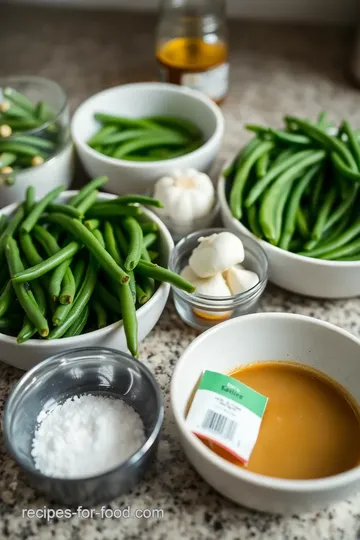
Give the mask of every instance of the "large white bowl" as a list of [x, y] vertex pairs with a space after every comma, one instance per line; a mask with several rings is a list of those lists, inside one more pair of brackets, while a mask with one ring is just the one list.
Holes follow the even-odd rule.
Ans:
[[[80, 158], [86, 170], [91, 177], [106, 175], [110, 180], [106, 187], [111, 193], [142, 192], [149, 191], [158, 178], [176, 169], [193, 168], [203, 171], [208, 171], [214, 161], [222, 140], [224, 129], [224, 119], [219, 107], [208, 98], [199, 92], [180, 86], [162, 83], [136, 83], [110, 88], [91, 97], [79, 106], [73, 117], [71, 127], [73, 140]], [[151, 162], [138, 162], [115, 159], [104, 155], [94, 150], [87, 145], [87, 141], [100, 128], [94, 117], [95, 112], [100, 112], [132, 118], [136, 118], [157, 115], [174, 116], [189, 120], [198, 126], [205, 138], [205, 143], [198, 149], [186, 155], [174, 159]]]
[[258, 240], [267, 255], [269, 263], [269, 280], [280, 287], [299, 294], [319, 298], [347, 298], [360, 296], [360, 261], [330, 261], [306, 257], [281, 249], [255, 237], [244, 225], [232, 216], [226, 197], [225, 186], [226, 180], [222, 174], [218, 181], [218, 196], [222, 220], [226, 228], [235, 233], [248, 235]]
[[[32, 339], [22, 344], [18, 344], [15, 338], [0, 333], [0, 360], [8, 364], [24, 370], [28, 370], [41, 361], [62, 351], [84, 347], [102, 346], [116, 349], [124, 352], [128, 352], [125, 335], [122, 322], [117, 322], [98, 330], [74, 337], [49, 340]], [[138, 338], [141, 342], [154, 327], [161, 315], [166, 304], [170, 288], [169, 284], [162, 283], [149, 301], [137, 310], [138, 330]], [[148, 209], [143, 208], [143, 214], [158, 225], [161, 257], [159, 263], [167, 266], [170, 254], [174, 246], [172, 238], [168, 230], [158, 217]], [[60, 196], [57, 202], [65, 202], [78, 191], [65, 191]], [[97, 200], [107, 200], [114, 199], [115, 195], [100, 193]], [[16, 208], [15, 204], [1, 210], [0, 214], [11, 214]]]
[[360, 466], [341, 474], [322, 479], [310, 480], [283, 480], [253, 473], [232, 464], [214, 453], [189, 431], [185, 422], [185, 411], [192, 392], [203, 370], [207, 369], [226, 373], [241, 365], [257, 361], [296, 361], [317, 368], [340, 383], [360, 402], [360, 340], [333, 325], [305, 316], [281, 313], [260, 313], [237, 318], [221, 323], [195, 339], [185, 351], [178, 362], [171, 381], [171, 403], [182, 446], [189, 460], [201, 476], [221, 494], [242, 505], [262, 511], [280, 513], [294, 513], [310, 511], [325, 507], [332, 502], [346, 498], [360, 489]]

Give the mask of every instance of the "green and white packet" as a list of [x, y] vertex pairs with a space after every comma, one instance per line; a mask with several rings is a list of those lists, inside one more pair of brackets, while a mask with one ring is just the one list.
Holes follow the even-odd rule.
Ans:
[[198, 436], [214, 443], [221, 447], [245, 464], [248, 462], [257, 440], [268, 398], [232, 377], [212, 371], [205, 370], [198, 386], [185, 422], [191, 431]]

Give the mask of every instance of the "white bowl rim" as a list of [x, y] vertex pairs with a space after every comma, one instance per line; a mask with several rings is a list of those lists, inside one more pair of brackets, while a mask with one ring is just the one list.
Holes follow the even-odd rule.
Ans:
[[309, 480], [290, 480], [267, 476], [251, 472], [241, 468], [219, 456], [205, 445], [187, 428], [183, 412], [175, 408], [173, 397], [177, 374], [182, 368], [187, 356], [198, 344], [207, 339], [209, 335], [222, 330], [226, 326], [236, 326], [241, 319], [252, 320], [267, 319], [272, 318], [280, 321], [291, 319], [326, 328], [347, 338], [360, 347], [360, 339], [345, 330], [333, 324], [311, 317], [298, 314], [275, 312], [265, 312], [246, 315], [220, 323], [201, 334], [185, 349], [177, 363], [171, 379], [170, 392], [171, 407], [178, 427], [182, 434], [203, 460], [210, 462], [213, 466], [246, 483], [270, 489], [274, 489], [284, 492], [314, 492], [318, 493], [339, 488], [360, 479], [360, 464], [354, 468], [339, 474], [324, 478]]
[[[18, 346], [24, 348], [29, 348], [46, 347], [48, 348], [52, 346], [57, 347], [62, 344], [70, 347], [72, 342], [76, 341], [77, 347], [87, 341], [90, 335], [101, 338], [105, 336], [115, 329], [121, 327], [122, 323], [121, 320], [104, 327], [78, 336], [66, 337], [51, 340], [45, 339], [30, 339], [22, 344], [18, 344], [15, 337], [0, 333], [0, 344], [5, 343]], [[174, 247], [174, 243], [169, 231], [156, 214], [147, 208], [143, 207], [144, 214], [151, 218], [158, 225], [160, 230], [169, 246], [169, 258]], [[170, 291], [170, 283], [162, 282], [149, 301], [136, 310], [137, 318], [142, 315], [151, 310], [152, 306], [161, 292]], [[4, 208], [0, 209], [0, 216], [5, 210], [7, 215], [17, 208], [18, 203], [14, 203]], [[58, 197], [70, 197], [76, 195], [79, 190], [68, 190], [61, 193]], [[117, 198], [114, 194], [99, 192], [101, 198], [109, 200]]]
[[[147, 82], [139, 82], [120, 85], [108, 88], [93, 95], [80, 104], [76, 110], [71, 121], [71, 133], [74, 143], [94, 157], [107, 164], [118, 165], [127, 168], [133, 168], [144, 169], [159, 166], [159, 164], [170, 164], [176, 166], [180, 166], [182, 161], [189, 156], [197, 156], [201, 152], [207, 149], [215, 139], [222, 138], [224, 131], [225, 123], [223, 115], [218, 105], [205, 95], [198, 91], [182, 86], [169, 83]], [[165, 160], [144, 162], [131, 161], [113, 158], [100, 153], [90, 147], [83, 139], [79, 138], [75, 132], [75, 125], [79, 115], [91, 101], [95, 101], [98, 97], [113, 93], [121, 89], [136, 90], [140, 88], [146, 90], [164, 89], [170, 92], [187, 95], [201, 102], [209, 108], [215, 117], [216, 125], [214, 132], [211, 136], [205, 143], [195, 150], [179, 157]]]
[[268, 242], [258, 238], [238, 220], [232, 216], [225, 194], [225, 187], [226, 179], [223, 174], [226, 169], [233, 161], [235, 157], [231, 158], [233, 159], [228, 160], [222, 169], [219, 176], [217, 186], [217, 191], [220, 207], [223, 207], [227, 212], [231, 218], [235, 227], [239, 227], [240, 231], [243, 230], [258, 242], [266, 250], [272, 251], [276, 254], [280, 254], [296, 261], [306, 262], [306, 263], [320, 266], [336, 268], [348, 268], [355, 267], [360, 269], [360, 261], [333, 261], [322, 259], [317, 259], [312, 257], [308, 257], [293, 253], [273, 245]]

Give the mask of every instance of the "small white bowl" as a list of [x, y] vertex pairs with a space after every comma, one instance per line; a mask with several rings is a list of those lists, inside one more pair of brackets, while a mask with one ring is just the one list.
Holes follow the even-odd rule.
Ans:
[[[125, 334], [121, 321], [97, 330], [73, 337], [50, 340], [31, 339], [21, 345], [16, 342], [16, 338], [0, 333], [0, 360], [8, 364], [23, 370], [28, 370], [43, 360], [66, 350], [74, 349], [82, 347], [104, 347], [116, 349], [128, 353]], [[151, 299], [137, 310], [138, 330], [139, 343], [146, 337], [156, 324], [162, 313], [166, 304], [170, 289], [169, 283], [161, 283]], [[143, 213], [150, 221], [154, 221], [158, 225], [160, 244], [160, 253], [159, 264], [167, 265], [174, 245], [171, 235], [159, 218], [149, 210], [143, 207]], [[65, 202], [78, 192], [76, 191], [66, 191], [61, 194], [57, 202]], [[1, 210], [0, 214], [10, 215], [16, 208], [16, 203]], [[100, 193], [97, 200], [109, 200], [114, 199], [115, 195]]]
[[345, 499], [360, 489], [360, 466], [346, 472], [326, 478], [313, 480], [284, 480], [250, 472], [223, 459], [208, 448], [189, 430], [185, 422], [185, 411], [192, 392], [203, 370], [207, 369], [226, 373], [241, 365], [257, 361], [296, 361], [320, 370], [340, 383], [360, 402], [360, 387], [358, 383], [360, 376], [360, 340], [336, 326], [305, 316], [282, 313], [262, 313], [243, 316], [221, 323], [197, 337], [185, 351], [178, 362], [171, 381], [171, 403], [182, 446], [189, 460], [201, 476], [215, 489], [228, 498], [242, 505], [261, 511], [285, 514], [312, 511], [322, 508], [335, 501]]
[[226, 197], [225, 186], [226, 180], [222, 174], [219, 179], [217, 189], [221, 216], [225, 227], [236, 234], [246, 234], [257, 240], [265, 251], [269, 262], [269, 280], [276, 285], [292, 292], [306, 296], [331, 299], [356, 297], [360, 295], [360, 261], [330, 261], [302, 256], [282, 249], [272, 245], [268, 242], [259, 239], [255, 236], [240, 222], [232, 216]]
[[[150, 190], [158, 178], [176, 169], [194, 168], [200, 171], [208, 171], [215, 159], [221, 143], [224, 131], [224, 119], [219, 107], [208, 98], [199, 92], [180, 86], [162, 83], [136, 83], [110, 88], [91, 97], [79, 106], [74, 115], [71, 126], [73, 140], [80, 158], [86, 170], [91, 177], [105, 175], [110, 178], [106, 188], [113, 193], [120, 194], [128, 192], [143, 193]], [[162, 161], [138, 162], [116, 159], [103, 155], [88, 146], [87, 141], [96, 133], [100, 126], [94, 118], [95, 112], [99, 112], [132, 118], [136, 118], [157, 115], [174, 116], [194, 122], [203, 134], [206, 141], [200, 148], [186, 155], [177, 158]]]

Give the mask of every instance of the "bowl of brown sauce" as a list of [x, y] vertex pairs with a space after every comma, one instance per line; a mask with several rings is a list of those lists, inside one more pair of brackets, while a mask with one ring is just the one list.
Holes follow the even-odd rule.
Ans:
[[[201, 476], [214, 488], [226, 497], [240, 504], [257, 510], [285, 514], [311, 511], [323, 508], [335, 501], [345, 499], [360, 489], [360, 340], [349, 333], [331, 324], [305, 316], [283, 313], [260, 313], [245, 316], [221, 323], [198, 337], [185, 351], [177, 364], [171, 383], [171, 403], [182, 446], [189, 460]], [[207, 387], [203, 381], [209, 373], [214, 378], [225, 375], [227, 383]], [[263, 405], [259, 414], [257, 396], [261, 396]], [[246, 457], [240, 453], [245, 447], [249, 452]]]

